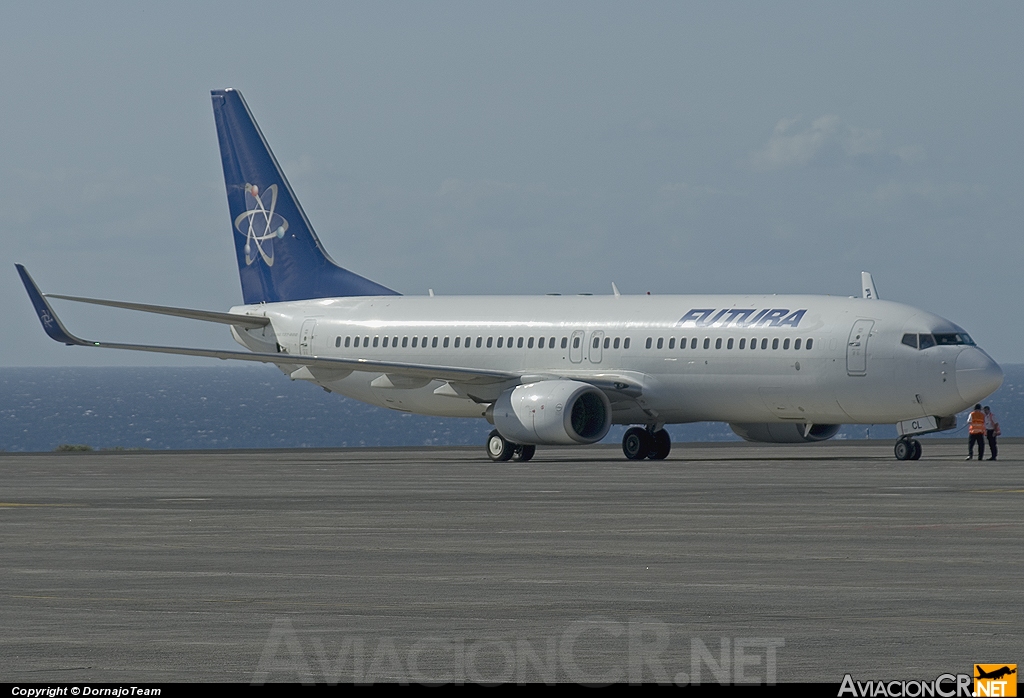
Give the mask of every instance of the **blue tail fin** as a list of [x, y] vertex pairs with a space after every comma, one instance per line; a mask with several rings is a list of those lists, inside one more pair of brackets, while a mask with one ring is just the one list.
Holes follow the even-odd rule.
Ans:
[[399, 295], [394, 291], [336, 265], [323, 248], [243, 98], [236, 89], [211, 91], [244, 301], [249, 304], [344, 296]]

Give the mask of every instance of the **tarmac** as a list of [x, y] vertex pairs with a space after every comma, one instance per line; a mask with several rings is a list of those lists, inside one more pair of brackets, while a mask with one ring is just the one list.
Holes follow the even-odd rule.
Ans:
[[921, 461], [896, 462], [890, 441], [850, 441], [803, 445], [675, 444], [667, 461], [626, 462], [617, 447], [539, 448], [533, 462], [493, 464], [479, 448], [0, 454], [0, 681], [67, 684], [190, 681], [240, 682], [483, 683], [574, 681], [584, 683], [840, 682], [847, 673], [857, 680], [932, 680], [942, 673], [971, 673], [973, 663], [1018, 663], [1024, 660], [1024, 558], [1021, 543], [1024, 532], [1024, 439], [1001, 439], [1000, 461], [965, 462], [966, 440], [927, 439]]

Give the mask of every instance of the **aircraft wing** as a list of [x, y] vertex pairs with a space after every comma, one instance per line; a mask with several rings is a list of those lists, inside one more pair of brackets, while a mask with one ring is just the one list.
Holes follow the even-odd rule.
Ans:
[[[267, 326], [270, 322], [269, 318], [258, 316], [162, 306], [70, 296], [57, 294], [41, 294], [45, 297], [62, 299], [71, 301], [173, 316], [256, 329]], [[21, 274], [22, 265], [17, 265]]]
[[[275, 364], [281, 366], [302, 366], [340, 371], [356, 371], [390, 373], [413, 377], [452, 381], [465, 384], [490, 384], [510, 381], [519, 382], [521, 376], [515, 373], [478, 369], [356, 359], [333, 358], [279, 353], [263, 353], [195, 348], [102, 342], [79, 338], [67, 330], [23, 265], [15, 264], [46, 334], [56, 341], [69, 345], [73, 345], [179, 355], [195, 356]], [[103, 301], [98, 304], [146, 311], [245, 326], [248, 320], [258, 321], [266, 318], [201, 311], [107, 301]], [[67, 298], [91, 303], [97, 299]]]

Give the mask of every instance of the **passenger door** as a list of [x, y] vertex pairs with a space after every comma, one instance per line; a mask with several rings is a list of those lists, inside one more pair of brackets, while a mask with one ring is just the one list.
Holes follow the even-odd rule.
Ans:
[[313, 355], [312, 347], [315, 328], [317, 321], [316, 319], [308, 319], [303, 322], [300, 330], [299, 347], [299, 354], [304, 355]]
[[873, 324], [873, 320], [860, 319], [855, 322], [849, 337], [847, 351], [847, 362], [848, 376], [864, 376], [867, 372], [867, 355], [868, 341]]

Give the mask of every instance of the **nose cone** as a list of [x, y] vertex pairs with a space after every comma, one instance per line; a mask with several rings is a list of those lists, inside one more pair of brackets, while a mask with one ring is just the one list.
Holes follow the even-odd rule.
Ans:
[[976, 403], [989, 395], [999, 388], [1003, 380], [1003, 373], [999, 365], [983, 351], [975, 347], [971, 347], [961, 351], [956, 360], [956, 385], [959, 393], [966, 403]]

